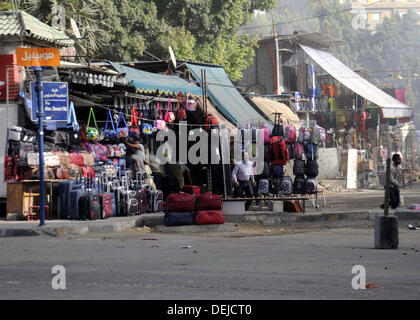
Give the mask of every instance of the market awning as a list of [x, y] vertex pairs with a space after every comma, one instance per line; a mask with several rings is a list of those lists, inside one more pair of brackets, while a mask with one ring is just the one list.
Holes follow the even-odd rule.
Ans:
[[250, 99], [262, 112], [268, 116], [273, 123], [275, 118], [274, 113], [281, 113], [281, 117], [284, 121], [288, 122], [293, 125], [297, 128], [300, 128], [301, 122], [297, 114], [290, 109], [287, 105], [281, 102], [277, 101], [273, 99], [262, 97], [250, 97]]
[[202, 82], [201, 75], [201, 70], [205, 70], [207, 83], [208, 94], [211, 100], [222, 114], [231, 122], [236, 125], [238, 125], [260, 120], [264, 120], [263, 116], [258, 113], [242, 96], [228, 77], [223, 67], [212, 67], [186, 63], [186, 65], [191, 72], [195, 79], [201, 83]]
[[330, 53], [326, 51], [316, 49], [300, 44], [300, 47], [316, 62], [327, 72], [333, 77], [349, 89], [373, 103], [381, 107], [383, 112], [384, 118], [398, 118], [411, 117], [412, 113], [411, 108], [381, 90], [354, 72]]
[[198, 86], [191, 84], [185, 80], [178, 77], [152, 73], [124, 66], [114, 62], [109, 63], [119, 72], [125, 74], [125, 78], [133, 84], [138, 93], [143, 93], [147, 94], [159, 92], [166, 94], [173, 94], [175, 95], [181, 92], [186, 95], [199, 96], [202, 94], [202, 90]]

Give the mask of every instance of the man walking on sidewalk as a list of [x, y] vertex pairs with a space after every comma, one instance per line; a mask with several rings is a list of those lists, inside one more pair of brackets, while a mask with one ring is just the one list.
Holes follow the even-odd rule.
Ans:
[[[398, 167], [401, 163], [401, 156], [397, 153], [392, 156], [392, 160], [393, 162], [390, 167], [391, 174], [390, 183], [389, 198], [390, 196], [390, 208], [395, 209], [399, 206], [400, 202], [400, 193], [398, 181], [398, 174], [397, 169]], [[384, 205], [379, 206], [383, 209]]]

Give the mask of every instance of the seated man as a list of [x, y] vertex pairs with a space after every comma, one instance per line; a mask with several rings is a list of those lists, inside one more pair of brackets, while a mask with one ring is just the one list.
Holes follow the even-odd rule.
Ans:
[[132, 140], [134, 141], [126, 141], [125, 143], [127, 146], [127, 153], [126, 155], [128, 167], [132, 170], [134, 174], [138, 173], [144, 174], [146, 173], [145, 164], [148, 164], [148, 161], [146, 160], [145, 151], [143, 146], [140, 142], [139, 138], [135, 139]]
[[[255, 183], [253, 172], [254, 168], [253, 164], [249, 159], [249, 155], [245, 152], [243, 155], [243, 160], [236, 164], [232, 172], [232, 177], [234, 182], [235, 190], [235, 197], [242, 197], [244, 192], [247, 198], [252, 198], [254, 194], [253, 190], [253, 186], [256, 186], [256, 181]], [[247, 200], [245, 204], [245, 210], [248, 210], [251, 204], [251, 200]]]

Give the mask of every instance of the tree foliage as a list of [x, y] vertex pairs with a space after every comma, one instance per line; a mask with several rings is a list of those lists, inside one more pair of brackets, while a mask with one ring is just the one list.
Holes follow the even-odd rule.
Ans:
[[[272, 21], [276, 24], [277, 34], [290, 34], [297, 30], [326, 33], [328, 27], [328, 34], [335, 38], [345, 40], [345, 45], [330, 48], [329, 50], [342, 61], [353, 69], [362, 69], [368, 71], [368, 80], [379, 86], [402, 87], [408, 90], [409, 105], [420, 107], [420, 57], [418, 53], [420, 33], [419, 16], [415, 11], [409, 10], [407, 14], [402, 17], [398, 14], [393, 15], [377, 25], [375, 31], [364, 28], [354, 29], [351, 22], [355, 17], [355, 13], [348, 10], [337, 0], [279, 0], [276, 8], [266, 13], [256, 16], [251, 23], [241, 28], [241, 33], [256, 34], [260, 37], [273, 33]], [[403, 79], [396, 78], [399, 73]]]
[[[172, 47], [178, 59], [189, 59], [224, 65], [229, 75], [234, 81], [240, 79], [243, 70], [251, 64], [254, 53], [253, 49], [256, 44], [256, 38], [246, 35], [238, 35], [239, 27], [251, 21], [255, 10], [269, 10], [275, 6], [277, 0], [21, 0], [21, 7], [46, 23], [51, 22], [51, 7], [57, 4], [64, 5], [69, 19], [73, 17], [78, 23], [83, 35], [89, 38], [88, 44], [90, 51], [94, 53], [97, 59], [120, 61], [131, 61], [140, 59], [147, 53], [162, 59], [169, 58], [168, 47]], [[67, 30], [70, 35], [72, 30]]]

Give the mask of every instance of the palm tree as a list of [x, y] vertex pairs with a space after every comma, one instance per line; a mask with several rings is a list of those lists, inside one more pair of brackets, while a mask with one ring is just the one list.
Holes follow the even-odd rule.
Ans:
[[[86, 56], [88, 53], [90, 57], [97, 53], [104, 44], [103, 40], [102, 40], [104, 32], [102, 28], [102, 23], [99, 19], [99, 10], [94, 0], [21, 0], [19, 6], [21, 8], [45, 23], [51, 23], [53, 19], [52, 11], [55, 6], [60, 5], [65, 8], [66, 22], [66, 26], [65, 33], [75, 41], [77, 50], [79, 55]], [[74, 19], [78, 26], [81, 34], [82, 39], [78, 39], [71, 28], [70, 19]]]

